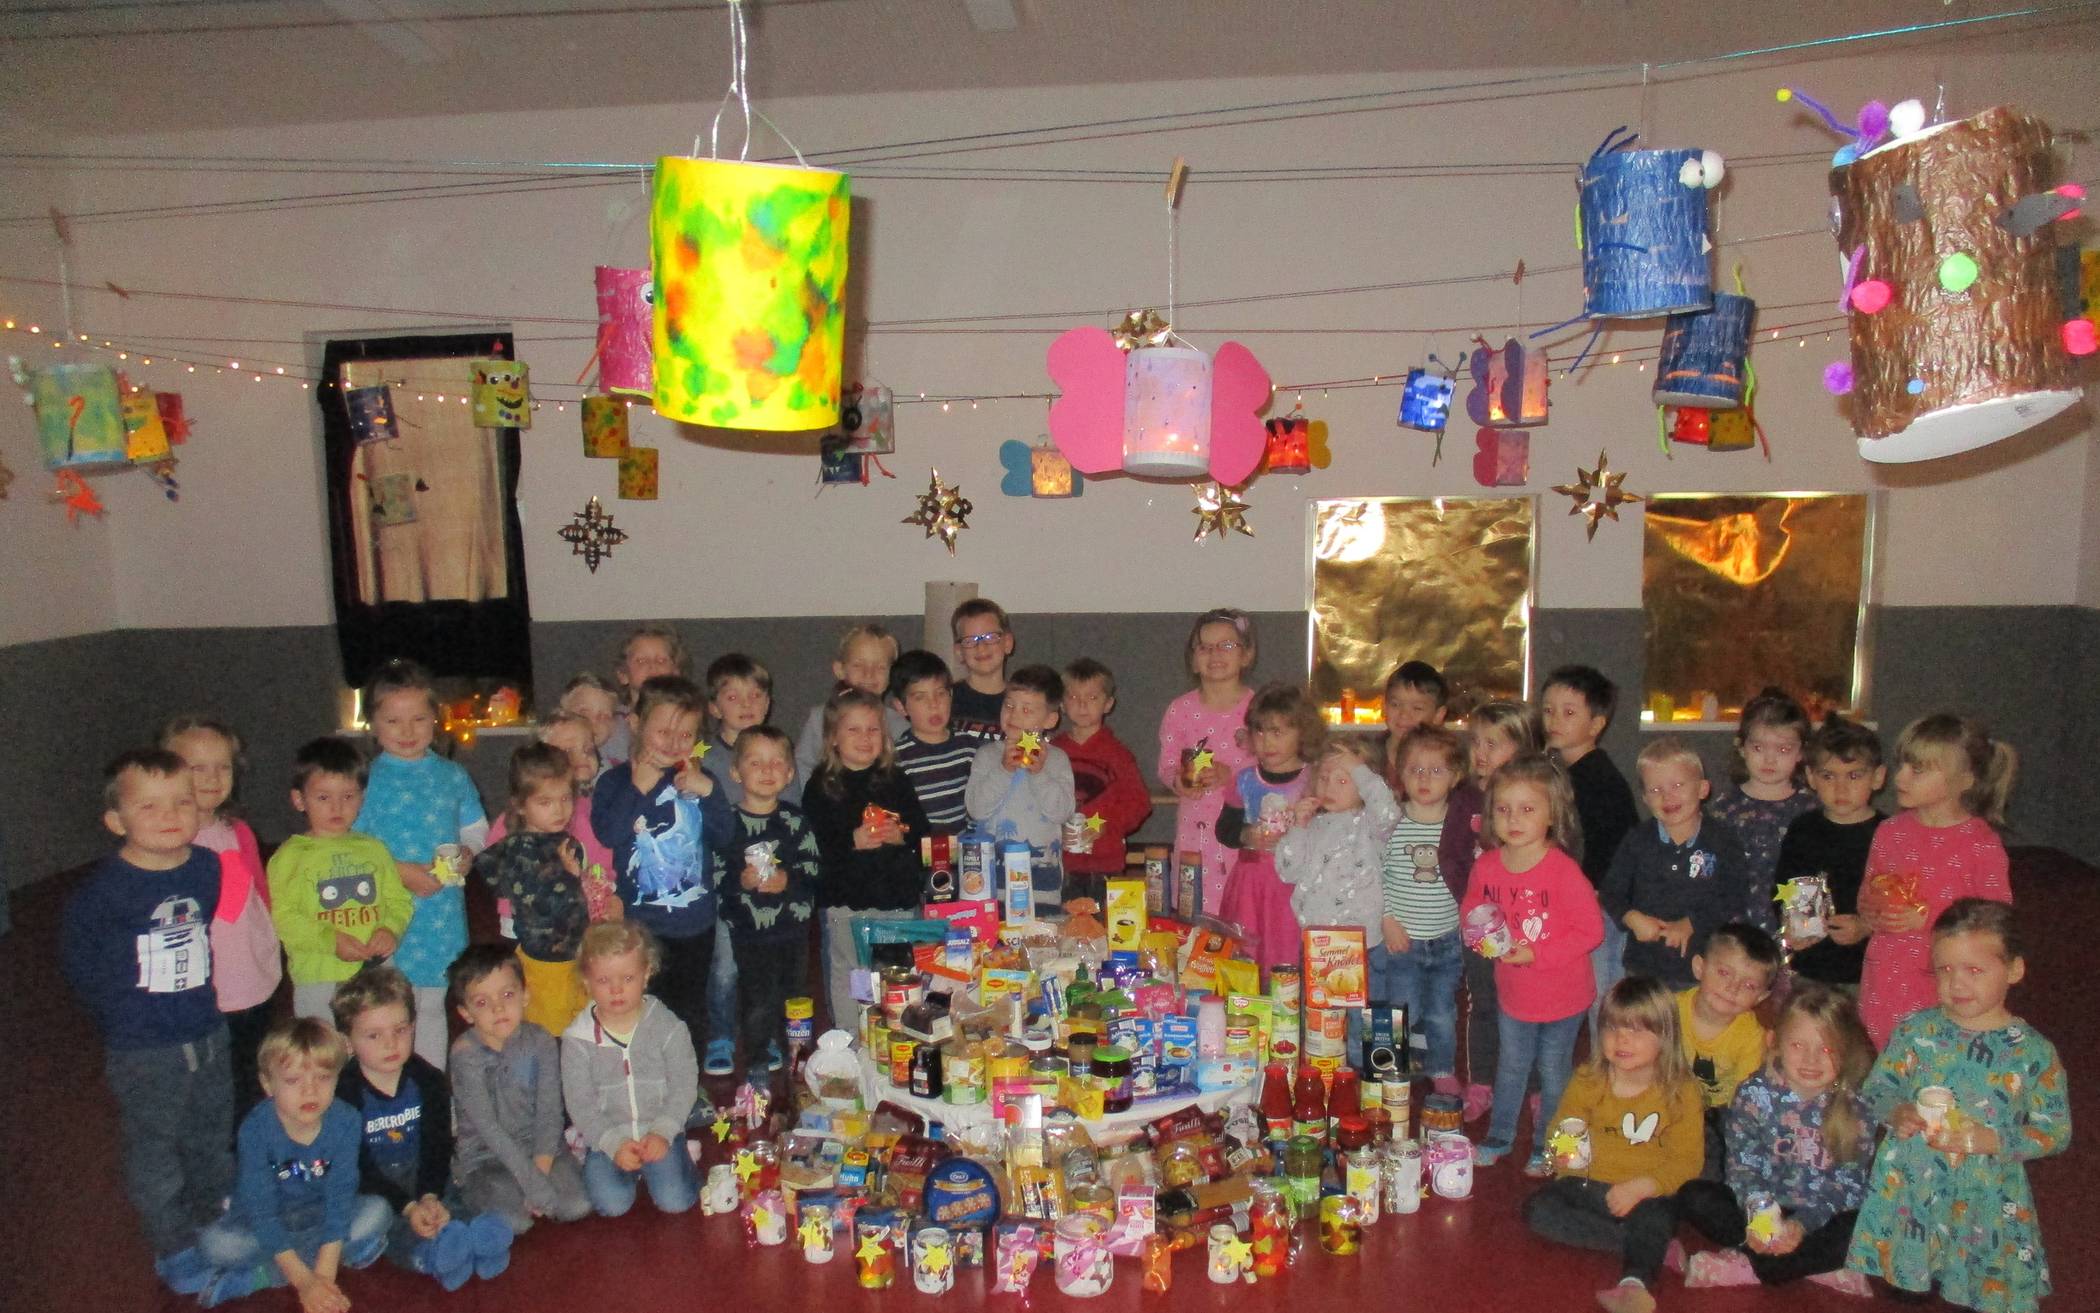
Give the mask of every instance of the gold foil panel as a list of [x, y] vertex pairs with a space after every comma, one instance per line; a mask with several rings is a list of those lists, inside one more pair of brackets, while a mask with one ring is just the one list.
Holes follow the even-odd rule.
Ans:
[[1313, 503], [1311, 688], [1315, 698], [1346, 723], [1378, 723], [1385, 679], [1403, 661], [1416, 658], [1436, 666], [1454, 686], [1454, 715], [1479, 701], [1524, 696], [1535, 504], [1531, 498], [1474, 498], [1326, 500]]
[[1721, 719], [1735, 720], [1744, 702], [1769, 684], [1784, 688], [1819, 716], [1824, 709], [1856, 709], [1858, 628], [1868, 554], [1868, 507], [1865, 495], [1663, 495], [1652, 498], [1644, 515], [1643, 584], [1648, 711], [1655, 721], [1701, 719], [1707, 697], [1715, 698]]

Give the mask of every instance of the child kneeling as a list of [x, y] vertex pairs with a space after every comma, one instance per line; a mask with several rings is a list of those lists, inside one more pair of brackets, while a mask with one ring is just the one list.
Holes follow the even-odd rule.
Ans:
[[697, 1177], [683, 1134], [699, 1092], [699, 1063], [687, 1025], [645, 990], [662, 962], [654, 936], [636, 921], [598, 923], [585, 932], [577, 962], [592, 1002], [571, 1024], [562, 1037], [562, 1083], [569, 1116], [589, 1149], [584, 1164], [584, 1183], [592, 1206], [604, 1216], [621, 1216], [633, 1206], [639, 1182], [645, 1181], [658, 1210], [673, 1214], [689, 1210], [698, 1199]]

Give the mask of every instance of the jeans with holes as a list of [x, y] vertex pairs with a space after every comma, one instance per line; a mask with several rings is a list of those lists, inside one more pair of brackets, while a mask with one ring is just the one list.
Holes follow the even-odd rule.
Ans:
[[1406, 952], [1392, 953], [1380, 941], [1368, 951], [1372, 1001], [1406, 1006], [1409, 1027], [1421, 1030], [1425, 1045], [1424, 1068], [1431, 1077], [1454, 1075], [1456, 1067], [1457, 992], [1464, 968], [1464, 952], [1459, 933], [1455, 930], [1426, 940], [1413, 940]]
[[594, 1209], [603, 1216], [616, 1217], [627, 1213], [634, 1204], [639, 1183], [646, 1183], [651, 1197], [659, 1211], [669, 1214], [686, 1212], [697, 1202], [699, 1189], [697, 1173], [682, 1137], [673, 1141], [666, 1155], [631, 1172], [621, 1170], [610, 1157], [594, 1148], [586, 1156], [583, 1167], [584, 1187]]
[[1582, 1011], [1554, 1022], [1525, 1022], [1504, 1013], [1499, 1018], [1499, 1048], [1490, 1127], [1482, 1148], [1505, 1152], [1514, 1147], [1518, 1120], [1533, 1071], [1538, 1073], [1542, 1107], [1533, 1127], [1534, 1153], [1544, 1153], [1548, 1130], [1571, 1074], [1574, 1043], [1586, 1016]]

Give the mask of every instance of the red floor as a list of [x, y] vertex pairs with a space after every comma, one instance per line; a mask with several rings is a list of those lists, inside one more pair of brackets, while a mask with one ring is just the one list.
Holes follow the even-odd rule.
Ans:
[[[112, 1105], [101, 1083], [96, 1043], [55, 972], [55, 931], [65, 883], [61, 879], [16, 895], [14, 934], [0, 940], [0, 1033], [8, 1037], [0, 1067], [0, 1137], [8, 1179], [0, 1204], [0, 1309], [179, 1309], [195, 1307], [158, 1289], [119, 1186]], [[850, 1257], [811, 1267], [793, 1247], [748, 1252], [733, 1218], [663, 1217], [644, 1204], [626, 1218], [541, 1227], [521, 1241], [509, 1273], [447, 1296], [429, 1282], [378, 1266], [349, 1276], [345, 1287], [363, 1310], [532, 1313], [597, 1308], [779, 1307], [793, 1300], [836, 1300], [838, 1309], [894, 1309], [928, 1299], [906, 1288], [870, 1293], [856, 1288]], [[1516, 1209], [1528, 1183], [1509, 1163], [1482, 1174], [1475, 1198], [1455, 1204], [1432, 1199], [1413, 1217], [1386, 1220], [1371, 1228], [1363, 1255], [1344, 1259], [1311, 1250], [1289, 1277], [1247, 1289], [1212, 1286], [1197, 1253], [1177, 1255], [1174, 1290], [1164, 1298], [1143, 1295], [1127, 1262], [1099, 1308], [1223, 1309], [1249, 1297], [1265, 1307], [1310, 1298], [1337, 1310], [1360, 1298], [1472, 1310], [1580, 1310], [1615, 1272], [1613, 1259], [1544, 1245], [1523, 1230]], [[2082, 928], [2100, 924], [2100, 887], [2091, 872], [2033, 850], [2014, 855], [2013, 878], [2033, 936], [2028, 983], [2014, 995], [2016, 1007], [2058, 1045], [2070, 1072], [2075, 1121], [2095, 1128], [2100, 1022], [2094, 1019]], [[2071, 1150], [2032, 1169], [2058, 1293], [2045, 1307], [2070, 1313], [2100, 1308], [2100, 1198], [2087, 1192], [2099, 1155], [2082, 1139]], [[1858, 1309], [1862, 1303], [1817, 1287], [1685, 1292], [1666, 1276], [1661, 1305], [1713, 1311]], [[232, 1307], [286, 1313], [298, 1306], [290, 1293], [276, 1290]], [[951, 1298], [976, 1304], [986, 1297], [982, 1274], [967, 1272]], [[1064, 1302], [1042, 1273], [1030, 1302]]]

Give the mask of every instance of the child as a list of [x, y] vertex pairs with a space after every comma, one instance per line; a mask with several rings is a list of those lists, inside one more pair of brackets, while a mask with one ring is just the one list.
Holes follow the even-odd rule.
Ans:
[[811, 925], [815, 912], [819, 862], [819, 846], [800, 809], [784, 800], [793, 778], [793, 748], [785, 732], [760, 724], [741, 732], [729, 772], [743, 795], [724, 837], [713, 847], [714, 881], [720, 892], [722, 924], [727, 926], [735, 959], [741, 1034], [746, 1038], [746, 1070], [778, 1070], [783, 1065], [786, 999], [806, 993]]
[[102, 1031], [106, 1080], [118, 1105], [127, 1195], [140, 1215], [159, 1279], [179, 1295], [200, 1293], [212, 1274], [196, 1246], [200, 1229], [213, 1220], [234, 1176], [229, 1150], [232, 1100], [228, 1032], [211, 984], [210, 928], [221, 898], [222, 872], [216, 853], [192, 843], [199, 825], [191, 770], [181, 757], [160, 748], [122, 753], [105, 770], [103, 824], [122, 841], [118, 852], [99, 861], [66, 905], [61, 946], [63, 973]]
[[[1545, 752], [1543, 723], [1538, 708], [1526, 702], [1498, 700], [1477, 706], [1467, 718], [1468, 780], [1451, 793], [1438, 860], [1447, 882], [1462, 893], [1469, 886], [1471, 870], [1486, 841], [1482, 816], [1486, 792], [1496, 771], [1518, 756]], [[1463, 1096], [1463, 1118], [1470, 1123], [1486, 1115], [1491, 1107], [1495, 1065], [1499, 1050], [1499, 1007], [1495, 991], [1495, 962], [1474, 952], [1464, 955], [1467, 1076]]]
[[950, 616], [956, 656], [965, 670], [964, 677], [953, 685], [951, 729], [960, 736], [983, 743], [996, 739], [1005, 689], [1005, 668], [1015, 646], [1007, 612], [991, 599], [979, 597], [961, 603]]
[[926, 820], [907, 777], [896, 767], [890, 741], [884, 734], [881, 700], [854, 687], [832, 695], [824, 716], [825, 760], [803, 791], [806, 819], [818, 839], [821, 867], [819, 898], [825, 909], [821, 936], [832, 1025], [850, 1030], [858, 1026], [850, 980], [860, 958], [853, 921], [909, 918], [921, 904], [923, 874], [915, 840], [926, 833]]
[[[2026, 973], [2009, 904], [1985, 898], [1962, 898], [1948, 905], [1934, 923], [1931, 952], [1939, 1004], [1901, 1020], [1862, 1090], [1869, 1114], [1887, 1127], [1853, 1237], [1846, 1265], [1907, 1292], [1936, 1291], [1948, 1303], [1998, 1313], [2030, 1313], [2052, 1289], [2025, 1163], [2066, 1149], [2071, 1131], [2066, 1076], [2052, 1044], [2007, 1010], [2007, 993]], [[1918, 1100], [1933, 1088], [1952, 1094], [1945, 1107], [1928, 1114]]]
[[1532, 1231], [1550, 1241], [1621, 1254], [1621, 1278], [1617, 1285], [1598, 1293], [1597, 1302], [1611, 1313], [1651, 1313], [1656, 1305], [1651, 1291], [1677, 1224], [1676, 1192], [1696, 1175], [1700, 1166], [1702, 1123], [1698, 1087], [1686, 1069], [1677, 1028], [1678, 1011], [1666, 987], [1651, 979], [1632, 975], [1614, 986], [1602, 1004], [1602, 1043], [1554, 1106], [1553, 1125], [1580, 1122], [1589, 1143], [1589, 1162], [1581, 1167], [1557, 1150], [1556, 1178], [1526, 1201], [1523, 1217]]
[[[1871, 1294], [1862, 1274], [1843, 1269], [1874, 1149], [1872, 1125], [1866, 1120], [1859, 1093], [1875, 1057], [1852, 1000], [1812, 982], [1796, 988], [1779, 1012], [1772, 1058], [1740, 1084], [1728, 1111], [1726, 1183], [1701, 1179], [1683, 1184], [1677, 1197], [1680, 1216], [1722, 1249], [1695, 1255], [1684, 1268], [1687, 1287], [1785, 1283], [1802, 1277], [1858, 1295]], [[1767, 1200], [1780, 1210], [1778, 1223], [1749, 1227], [1749, 1204]]]
[[590, 728], [593, 748], [599, 759], [599, 768], [611, 764], [610, 747], [620, 726], [620, 698], [611, 685], [594, 671], [582, 671], [570, 676], [558, 700], [557, 707], [560, 712], [581, 716]]
[[1723, 1120], [1741, 1082], [1761, 1066], [1771, 1039], [1755, 1011], [1769, 995], [1783, 963], [1778, 944], [1764, 931], [1745, 922], [1729, 922], [1712, 931], [1702, 953], [1693, 955], [1691, 966], [1697, 985], [1676, 994], [1688, 1065], [1701, 1087], [1707, 1122], [1705, 1176], [1718, 1175], [1724, 1153]]
[[[1375, 1005], [1407, 1003], [1410, 1020], [1417, 1015], [1407, 994], [1383, 987], [1379, 927], [1384, 905], [1383, 864], [1388, 838], [1401, 816], [1390, 789], [1370, 764], [1375, 747], [1366, 737], [1358, 736], [1330, 747], [1313, 772], [1309, 792], [1295, 804], [1294, 824], [1279, 839], [1273, 860], [1277, 876], [1289, 890], [1290, 911], [1299, 926], [1351, 925], [1363, 929], [1370, 947], [1368, 996]], [[1359, 1051], [1363, 1021], [1354, 1011], [1348, 1019], [1350, 1051]]]
[[519, 748], [511, 758], [508, 781], [509, 809], [505, 819], [516, 818], [515, 828], [475, 857], [471, 870], [512, 912], [521, 970], [529, 995], [525, 1018], [552, 1033], [562, 1030], [587, 1001], [575, 968], [576, 953], [591, 918], [585, 893], [588, 857], [583, 845], [570, 832], [576, 798], [574, 780], [567, 755], [551, 744], [533, 743]]
[[692, 660], [680, 634], [668, 624], [652, 623], [634, 628], [620, 646], [614, 666], [616, 705], [609, 736], [599, 747], [608, 765], [630, 759], [635, 749], [633, 715], [641, 686], [652, 678], [674, 676], [690, 680]]
[[[708, 721], [711, 727], [707, 746], [716, 760], [708, 769], [731, 808], [741, 804], [743, 792], [731, 764], [741, 733], [766, 722], [771, 710], [772, 678], [767, 668], [743, 653], [728, 653], [710, 662], [705, 675]], [[703, 1056], [703, 1073], [712, 1076], [726, 1076], [734, 1073], [738, 1015], [738, 965], [726, 920], [718, 918], [709, 989], [708, 1039]], [[799, 804], [801, 778], [798, 773], [789, 779], [783, 798]]]
[[238, 1131], [238, 1174], [227, 1214], [206, 1230], [199, 1244], [215, 1275], [199, 1302], [210, 1308], [272, 1286], [292, 1286], [304, 1313], [347, 1313], [352, 1304], [338, 1282], [340, 1267], [363, 1268], [376, 1261], [385, 1248], [392, 1213], [384, 1199], [358, 1193], [361, 1122], [356, 1112], [334, 1098], [335, 1082], [350, 1053], [346, 1040], [324, 1021], [303, 1017], [282, 1021], [268, 1033], [258, 1053], [260, 1080], [268, 1100], [250, 1111]]
[[290, 793], [291, 805], [307, 819], [308, 833], [287, 838], [268, 861], [267, 873], [274, 925], [285, 950], [295, 1016], [329, 1019], [334, 986], [351, 977], [363, 962], [391, 956], [414, 913], [414, 900], [399, 879], [397, 866], [382, 841], [350, 829], [362, 805], [367, 766], [363, 755], [345, 739], [325, 737], [306, 742], [295, 754]]
[[1880, 741], [1873, 731], [1832, 714], [1809, 741], [1809, 777], [1820, 807], [1794, 820], [1781, 844], [1773, 878], [1778, 888], [1801, 876], [1821, 876], [1826, 882], [1832, 913], [1825, 918], [1827, 937], [1805, 944], [1792, 944], [1791, 968], [1796, 976], [1858, 991], [1868, 931], [1857, 909], [1873, 837], [1884, 818], [1873, 803], [1886, 778]]
[[[590, 920], [617, 919], [622, 913], [613, 879], [611, 851], [598, 840], [590, 824], [591, 791], [600, 772], [590, 726], [581, 714], [558, 710], [543, 717], [535, 733], [537, 742], [562, 750], [569, 762], [573, 801], [566, 833], [575, 838], [583, 850], [582, 885]], [[496, 899], [500, 936], [511, 941], [517, 939], [509, 898]], [[492, 849], [509, 834], [510, 807], [493, 821], [486, 840]]]
[[[1583, 871], [1594, 889], [1601, 890], [1620, 844], [1638, 821], [1633, 794], [1622, 773], [1598, 745], [1615, 712], [1617, 686], [1591, 666], [1570, 665], [1557, 668], [1548, 676], [1540, 692], [1542, 722], [1548, 746], [1568, 772], [1583, 838]], [[1607, 915], [1602, 942], [1593, 961], [1596, 995], [1600, 1000], [1616, 980], [1635, 969], [1624, 961], [1626, 934], [1617, 915]]]
[[450, 870], [434, 865], [439, 846], [456, 844], [465, 856], [485, 845], [488, 827], [479, 794], [463, 767], [431, 751], [437, 724], [438, 702], [430, 674], [412, 662], [396, 661], [383, 666], [374, 677], [363, 703], [379, 752], [371, 763], [366, 791], [354, 828], [382, 840], [395, 860], [401, 882], [416, 899], [416, 911], [392, 959], [418, 990], [417, 1054], [441, 1069], [450, 1043], [444, 1003], [444, 972], [467, 942], [464, 894], [465, 860]]
[[1032, 849], [1031, 876], [1036, 906], [1057, 907], [1062, 903], [1063, 875], [1060, 858], [1063, 823], [1075, 808], [1075, 779], [1069, 758], [1048, 740], [1059, 719], [1063, 693], [1061, 677], [1048, 666], [1032, 665], [1016, 670], [1007, 681], [1000, 714], [1000, 738], [981, 744], [976, 752], [964, 801], [973, 823], [1000, 839], [1019, 839]]
[[630, 717], [635, 752], [631, 761], [605, 771], [593, 791], [592, 823], [599, 840], [612, 851], [618, 894], [629, 920], [641, 922], [660, 944], [660, 997], [686, 1028], [705, 1026], [718, 909], [706, 857], [709, 846], [727, 832], [729, 808], [710, 775], [693, 758], [705, 703], [701, 691], [684, 677], [659, 676], [642, 682]]
[[1275, 846], [1296, 820], [1295, 807], [1310, 783], [1306, 763], [1324, 754], [1327, 728], [1316, 704], [1302, 687], [1272, 682], [1259, 690], [1249, 702], [1245, 723], [1255, 762], [1237, 772], [1232, 797], [1220, 811], [1216, 838], [1238, 852], [1218, 904], [1218, 915], [1241, 928], [1243, 954], [1264, 969], [1298, 963], [1302, 953], [1300, 924], [1292, 911], [1289, 890], [1278, 876], [1274, 858]]
[[1969, 896], [2012, 902], [2006, 852], [1993, 826], [2001, 823], [2017, 760], [2011, 746], [1992, 739], [1978, 723], [1947, 713], [1919, 719], [1904, 730], [1897, 747], [1896, 801], [1902, 812], [1878, 828], [1871, 846], [1860, 910], [1871, 933], [1863, 958], [1860, 1009], [1871, 1038], [1886, 1049], [1898, 1020], [1931, 1003], [1934, 993], [1925, 929], [1952, 901]]
[[1115, 705], [1115, 677], [1107, 665], [1086, 656], [1069, 663], [1063, 671], [1063, 729], [1051, 742], [1069, 758], [1074, 778], [1075, 810], [1087, 816], [1089, 834], [1083, 851], [1066, 850], [1067, 896], [1105, 900], [1105, 880], [1124, 875], [1127, 837], [1145, 823], [1152, 811], [1150, 795], [1136, 758], [1105, 722]]
[[1625, 973], [1652, 976], [1676, 990], [1695, 984], [1690, 958], [1704, 951], [1706, 937], [1717, 927], [1738, 917], [1743, 899], [1744, 858], [1732, 830], [1703, 813], [1709, 789], [1700, 757], [1683, 739], [1665, 735], [1652, 740], [1638, 755], [1637, 768], [1654, 822], [1631, 832], [1611, 862], [1601, 895], [1607, 917], [1627, 930], [1623, 967]]
[[228, 1029], [235, 1123], [260, 1097], [255, 1056], [271, 1022], [270, 1002], [282, 978], [282, 951], [270, 913], [267, 880], [254, 831], [237, 815], [236, 796], [243, 764], [243, 742], [231, 728], [208, 716], [184, 715], [167, 722], [159, 736], [159, 746], [177, 754], [188, 764], [201, 822], [194, 844], [218, 853], [221, 871], [219, 907], [211, 922], [212, 983]]
[[592, 1211], [578, 1161], [565, 1149], [559, 1041], [525, 1017], [528, 990], [516, 955], [500, 944], [471, 945], [448, 969], [450, 997], [468, 1029], [453, 1046], [449, 1068], [457, 1130], [452, 1171], [466, 1211], [500, 1217], [514, 1234], [523, 1234], [540, 1217], [573, 1222]]
[[337, 1026], [349, 1042], [353, 1060], [342, 1068], [336, 1084], [336, 1098], [358, 1114], [361, 1129], [357, 1168], [360, 1190], [386, 1201], [392, 1215], [387, 1236], [387, 1256], [399, 1266], [433, 1277], [447, 1291], [456, 1291], [473, 1277], [493, 1278], [508, 1267], [513, 1232], [500, 1218], [488, 1214], [467, 1219], [459, 1215], [451, 1186], [453, 1135], [450, 1093], [443, 1073], [412, 1052], [416, 997], [405, 975], [389, 965], [369, 964], [337, 989], [332, 1006]]
[[[908, 728], [893, 740], [896, 764], [908, 777], [933, 834], [958, 834], [968, 821], [965, 793], [979, 740], [951, 732], [952, 698], [951, 677], [945, 660], [922, 648], [903, 653], [892, 668], [889, 707], [905, 716]], [[821, 751], [821, 724], [818, 737]]]
[[1448, 684], [1436, 668], [1423, 661], [1409, 660], [1398, 665], [1387, 679], [1383, 693], [1384, 720], [1387, 728], [1383, 754], [1384, 772], [1396, 789], [1404, 789], [1404, 782], [1397, 782], [1400, 765], [1398, 754], [1399, 743], [1413, 730], [1422, 725], [1441, 726], [1447, 713]]
[[1256, 662], [1257, 646], [1251, 618], [1237, 609], [1219, 608], [1201, 614], [1192, 625], [1184, 657], [1197, 687], [1171, 702], [1161, 721], [1156, 778], [1177, 797], [1175, 853], [1201, 856], [1200, 911], [1219, 907], [1229, 871], [1231, 850], [1214, 831], [1237, 774], [1254, 761], [1241, 733], [1253, 693], [1244, 679]]
[[[1495, 959], [1499, 1043], [1490, 1127], [1475, 1156], [1480, 1165], [1493, 1165], [1514, 1149], [1519, 1112], [1534, 1069], [1539, 1078], [1542, 1111], [1557, 1104], [1568, 1081], [1576, 1033], [1595, 991], [1588, 958], [1603, 933], [1595, 896], [1576, 861], [1581, 839], [1566, 772], [1547, 758], [1534, 755], [1515, 758], [1495, 773], [1488, 787], [1489, 836], [1494, 846], [1477, 860], [1459, 911], [1462, 926], [1475, 907], [1492, 902], [1505, 919], [1514, 946]], [[1549, 1127], [1542, 1116], [1535, 1118], [1533, 1153], [1525, 1168], [1527, 1175], [1547, 1175], [1545, 1152]]]
[[1743, 708], [1736, 736], [1737, 759], [1730, 771], [1736, 786], [1713, 803], [1710, 812], [1733, 828], [1746, 855], [1746, 907], [1736, 915], [1771, 933], [1779, 929], [1778, 911], [1773, 900], [1774, 873], [1781, 842], [1792, 821], [1816, 808], [1816, 794], [1801, 786], [1805, 751], [1813, 729], [1806, 713], [1792, 697], [1776, 687], [1765, 689]]
[[645, 1182], [658, 1210], [673, 1214], [689, 1210], [699, 1197], [696, 1176], [683, 1131], [699, 1097], [697, 1060], [687, 1025], [646, 990], [661, 961], [655, 936], [640, 921], [630, 920], [597, 924], [586, 932], [578, 962], [592, 1001], [563, 1034], [561, 1068], [565, 1105], [587, 1149], [582, 1172], [590, 1204], [603, 1216], [621, 1216], [634, 1205], [638, 1182]]
[[1457, 735], [1427, 721], [1402, 735], [1391, 754], [1404, 788], [1399, 816], [1382, 854], [1380, 917], [1372, 932], [1368, 964], [1373, 998], [1406, 1005], [1409, 1022], [1424, 1033], [1426, 1069], [1438, 1094], [1462, 1094], [1456, 1076], [1456, 997], [1465, 959], [1458, 925], [1458, 900], [1465, 890], [1465, 876], [1445, 871], [1442, 860], [1453, 789], [1464, 781], [1463, 752]]
[[[853, 626], [842, 636], [832, 666], [835, 683], [832, 692], [849, 686], [886, 700], [891, 690], [891, 672], [899, 654], [899, 644], [884, 626], [870, 623]], [[825, 703], [820, 701], [810, 712], [804, 724], [795, 759], [796, 780], [808, 780], [823, 758], [822, 731]], [[885, 736], [894, 743], [908, 728], [908, 722], [903, 713], [884, 704]]]

